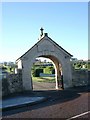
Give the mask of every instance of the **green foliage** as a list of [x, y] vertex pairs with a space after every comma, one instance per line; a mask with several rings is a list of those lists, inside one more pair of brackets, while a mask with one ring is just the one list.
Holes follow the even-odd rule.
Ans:
[[32, 77], [33, 81], [36, 82], [40, 82], [51, 83], [55, 83], [55, 77]]
[[4, 62], [3, 65], [0, 66], [2, 69], [3, 70], [8, 72], [9, 73], [14, 73], [14, 71], [17, 66], [16, 64], [12, 64], [10, 65], [6, 63], [8, 62]]
[[[31, 71], [32, 71], [32, 74], [33, 76], [39, 76], [40, 73], [44, 73], [44, 74], [55, 74], [54, 66], [45, 66], [43, 64], [38, 66], [38, 65], [33, 64], [33, 66]], [[42, 71], [41, 69], [43, 69], [43, 72]], [[40, 69], [39, 71], [37, 69]], [[41, 70], [41, 71], [40, 70]], [[40, 71], [40, 72], [39, 71]]]
[[7, 69], [8, 68], [3, 66], [2, 69], [3, 70], [5, 70], [6, 72]]
[[39, 77], [41, 72], [42, 73], [43, 73], [43, 69], [37, 69], [33, 70], [33, 73], [32, 73], [34, 77]]
[[88, 62], [87, 67], [90, 71], [90, 63], [89, 64]]
[[52, 74], [52, 68], [49, 66], [48, 66], [44, 69], [44, 73], [47, 74]]
[[52, 65], [51, 67], [50, 65], [49, 70], [52, 71], [54, 67]]
[[83, 66], [79, 63], [77, 63], [75, 67], [77, 68], [81, 68]]
[[55, 74], [55, 69], [53, 67], [52, 72], [52, 74]]
[[[85, 68], [83, 69], [88, 69], [89, 68], [90, 70], [90, 63], [88, 63], [84, 61], [80, 62], [78, 61], [75, 63], [73, 63], [73, 67], [76, 69], [82, 69], [84, 65]], [[89, 67], [88, 68], [88, 66], [89, 66]]]

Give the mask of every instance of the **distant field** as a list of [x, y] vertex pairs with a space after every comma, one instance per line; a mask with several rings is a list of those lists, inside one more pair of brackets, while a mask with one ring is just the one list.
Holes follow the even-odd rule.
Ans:
[[46, 82], [51, 83], [55, 83], [55, 77], [32, 77], [32, 80], [35, 82]]

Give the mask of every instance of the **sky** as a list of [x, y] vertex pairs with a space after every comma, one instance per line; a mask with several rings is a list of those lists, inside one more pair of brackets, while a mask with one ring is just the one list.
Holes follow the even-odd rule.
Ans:
[[88, 58], [88, 3], [86, 2], [38, 2], [2, 2], [2, 7], [1, 11], [2, 15], [1, 14], [2, 21], [0, 20], [2, 26], [2, 30], [0, 30], [1, 34], [0, 41], [1, 46], [0, 49], [0, 62], [5, 61], [13, 61], [13, 62], [22, 55], [29, 49], [37, 42], [40, 35], [40, 28], [43, 27], [44, 29], [44, 33], [48, 33], [48, 36], [52, 39], [67, 51], [71, 54], [72, 54], [74, 58], [87, 60]]

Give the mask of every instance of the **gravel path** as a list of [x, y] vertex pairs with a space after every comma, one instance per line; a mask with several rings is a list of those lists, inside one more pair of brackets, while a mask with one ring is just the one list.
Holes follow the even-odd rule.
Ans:
[[55, 90], [55, 83], [42, 82], [33, 82], [33, 89], [36, 90]]

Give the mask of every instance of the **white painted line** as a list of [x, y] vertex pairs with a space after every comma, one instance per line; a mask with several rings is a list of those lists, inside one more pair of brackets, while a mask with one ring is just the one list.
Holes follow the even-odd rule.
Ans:
[[90, 111], [86, 111], [88, 112], [85, 112], [81, 114], [75, 116], [67, 119], [68, 120], [72, 120], [72, 119], [80, 117], [89, 113], [90, 113]]

